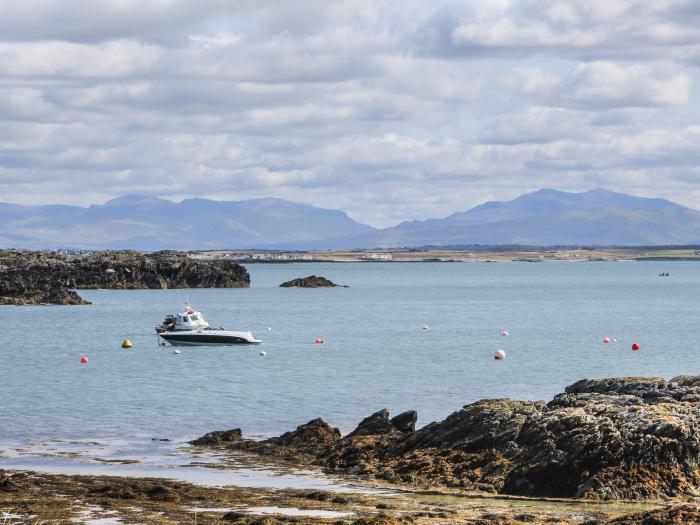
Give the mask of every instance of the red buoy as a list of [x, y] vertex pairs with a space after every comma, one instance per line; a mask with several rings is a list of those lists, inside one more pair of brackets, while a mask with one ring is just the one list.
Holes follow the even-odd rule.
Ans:
[[606, 337], [602, 339], [602, 342], [607, 344], [611, 342], [610, 338]]
[[87, 364], [88, 362], [88, 357], [84, 356], [80, 360], [82, 364]]
[[321, 344], [325, 343], [324, 339], [320, 338], [316, 338], [318, 339], [315, 339], [314, 343], [317, 344]]
[[640, 349], [640, 345], [636, 343], [633, 343], [631, 349], [632, 347], [632, 350], [636, 351]]

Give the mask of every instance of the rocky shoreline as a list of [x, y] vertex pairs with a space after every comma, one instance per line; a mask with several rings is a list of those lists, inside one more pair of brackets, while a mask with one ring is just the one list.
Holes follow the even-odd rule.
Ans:
[[244, 439], [239, 429], [210, 433], [192, 443], [199, 446], [212, 446], [233, 451], [244, 451], [294, 462], [317, 465], [328, 472], [348, 474], [416, 488], [440, 487], [465, 491], [519, 496], [605, 500], [672, 500], [697, 498], [700, 494], [700, 376], [679, 376], [668, 381], [657, 377], [638, 377], [583, 380], [569, 386], [548, 403], [505, 399], [482, 400], [465, 406], [445, 419], [415, 430], [416, 413], [410, 410], [391, 419], [387, 410], [376, 412], [361, 422], [354, 431], [345, 436], [322, 420], [316, 419], [278, 437], [259, 441]]
[[193, 446], [214, 449], [223, 462], [210, 468], [228, 468], [226, 459], [251, 458], [247, 465], [286, 465], [291, 469], [320, 468], [358, 486], [393, 488], [394, 492], [359, 493], [316, 490], [278, 490], [235, 487], [208, 487], [164, 479], [61, 475], [0, 471], [0, 521], [7, 512], [12, 523], [32, 523], [37, 520], [64, 523], [90, 519], [105, 519], [115, 523], [191, 523], [197, 511], [197, 523], [228, 523], [267, 525], [290, 523], [364, 524], [391, 525], [401, 524], [540, 525], [555, 523], [567, 525], [650, 525], [700, 523], [700, 482], [698, 462], [700, 457], [700, 376], [681, 376], [668, 380], [656, 377], [637, 377], [582, 380], [571, 385], [548, 403], [505, 399], [482, 400], [463, 407], [441, 421], [416, 429], [417, 413], [409, 410], [392, 418], [385, 409], [363, 419], [347, 436], [318, 418], [276, 437], [258, 441], [245, 438], [239, 428], [211, 432], [191, 442]]
[[250, 276], [243, 266], [230, 261], [205, 261], [193, 259], [183, 252], [165, 251], [146, 254], [130, 251], [96, 252], [88, 254], [64, 254], [40, 251], [0, 251], [0, 305], [52, 304], [89, 304], [77, 294], [76, 289], [154, 289], [177, 288], [241, 288], [250, 286]]

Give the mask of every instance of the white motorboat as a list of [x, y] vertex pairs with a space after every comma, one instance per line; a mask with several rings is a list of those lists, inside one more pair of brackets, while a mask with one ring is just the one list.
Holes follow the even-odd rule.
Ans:
[[250, 331], [232, 331], [221, 328], [212, 328], [200, 312], [188, 307], [184, 312], [174, 315], [167, 316], [162, 324], [156, 327], [156, 331], [159, 337], [173, 346], [201, 346], [255, 344], [260, 344], [260, 340], [255, 339]]

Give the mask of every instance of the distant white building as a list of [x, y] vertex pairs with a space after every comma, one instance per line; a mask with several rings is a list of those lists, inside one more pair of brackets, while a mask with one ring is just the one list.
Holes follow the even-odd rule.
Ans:
[[383, 253], [369, 252], [359, 257], [363, 260], [380, 261], [388, 261], [392, 260], [392, 254], [388, 253]]

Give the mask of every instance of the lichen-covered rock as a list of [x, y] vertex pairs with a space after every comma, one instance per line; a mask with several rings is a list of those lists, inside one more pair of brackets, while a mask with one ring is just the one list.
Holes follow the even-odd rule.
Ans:
[[[467, 405], [443, 420], [414, 431], [415, 413], [405, 413], [390, 420], [388, 410], [381, 410], [364, 419], [353, 432], [342, 438], [334, 431], [327, 439], [300, 439], [302, 426], [294, 432], [253, 445], [248, 449], [273, 454], [275, 449], [298, 450], [327, 470], [374, 477], [392, 482], [426, 486], [442, 486], [523, 496], [607, 499], [653, 499], [700, 495], [700, 376], [680, 376], [669, 381], [659, 378], [617, 378], [578, 381], [548, 403], [502, 399], [484, 400]], [[320, 419], [306, 425], [316, 428]]]
[[131, 251], [99, 252], [88, 254], [59, 254], [54, 252], [0, 251], [0, 304], [87, 304], [74, 289], [115, 289], [210, 288], [228, 288], [247, 287], [251, 284], [249, 274], [243, 267], [230, 261], [204, 261], [192, 259], [184, 252], [166, 251], [144, 254]]
[[324, 277], [312, 275], [307, 277], [294, 279], [280, 284], [280, 287], [297, 287], [308, 288], [331, 287], [348, 287], [339, 285]]

